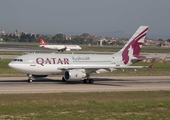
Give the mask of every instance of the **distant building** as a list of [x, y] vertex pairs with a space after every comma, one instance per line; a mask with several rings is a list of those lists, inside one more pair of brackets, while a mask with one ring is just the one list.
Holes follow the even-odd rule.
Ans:
[[72, 40], [72, 36], [69, 35], [65, 35], [65, 39], [68, 40]]
[[0, 35], [5, 35], [5, 31], [4, 30], [0, 30]]
[[38, 36], [34, 33], [30, 33], [30, 36], [34, 36], [35, 39], [36, 37]]
[[17, 30], [14, 32], [14, 36], [16, 36], [20, 37], [23, 32], [19, 30]]

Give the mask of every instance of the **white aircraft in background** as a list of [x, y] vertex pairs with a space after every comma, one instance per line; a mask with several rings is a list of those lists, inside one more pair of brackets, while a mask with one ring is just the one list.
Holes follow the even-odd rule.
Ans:
[[114, 54], [110, 55], [102, 55], [80, 54], [48, 54], [50, 53], [42, 54], [28, 54], [20, 56], [16, 58], [8, 64], [10, 68], [11, 68], [22, 73], [24, 73], [28, 75], [28, 82], [32, 82], [32, 80], [36, 77], [46, 77], [46, 76], [54, 74], [63, 75], [62, 79], [63, 81], [78, 80], [83, 80], [84, 83], [94, 83], [93, 79], [90, 79], [90, 74], [93, 73], [100, 73], [112, 71], [119, 69], [131, 68], [132, 69], [148, 67], [153, 67], [151, 66], [130, 66], [134, 61], [136, 62], [143, 59], [147, 59], [145, 58], [147, 57], [139, 55], [141, 48], [148, 30], [148, 26], [140, 26], [138, 29], [123, 48], [118, 52]]
[[76, 45], [47, 45], [43, 39], [41, 38], [39, 38], [40, 43], [40, 47], [42, 47], [50, 49], [57, 49], [57, 50], [62, 52], [65, 51], [70, 51], [71, 49], [76, 50], [82, 49], [80, 46]]

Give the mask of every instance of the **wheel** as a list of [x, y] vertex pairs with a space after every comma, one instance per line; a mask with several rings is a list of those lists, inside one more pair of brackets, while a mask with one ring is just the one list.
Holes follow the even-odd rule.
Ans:
[[62, 81], [66, 81], [67, 80], [63, 77], [62, 76]]
[[84, 78], [83, 83], [87, 83], [87, 79], [85, 79]]
[[28, 82], [31, 83], [32, 83], [32, 79], [28, 79]]
[[89, 79], [89, 83], [92, 84], [94, 83], [94, 80], [93, 79]]

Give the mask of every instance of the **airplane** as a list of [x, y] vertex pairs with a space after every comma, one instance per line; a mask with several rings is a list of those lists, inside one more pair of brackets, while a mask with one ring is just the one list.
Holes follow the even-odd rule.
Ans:
[[20, 56], [16, 58], [8, 64], [10, 68], [11, 68], [22, 73], [23, 73], [27, 74], [28, 78], [28, 82], [32, 82], [36, 77], [46, 77], [49, 75], [63, 75], [62, 80], [63, 81], [81, 80], [85, 83], [89, 83], [93, 84], [94, 80], [90, 78], [90, 74], [93, 73], [99, 73], [110, 72], [114, 71], [118, 69], [123, 69], [123, 70], [127, 68], [134, 69], [147, 67], [150, 68], [153, 66], [129, 66], [132, 64], [141, 60], [146, 59], [146, 57], [140, 55], [140, 51], [145, 38], [149, 27], [147, 26], [140, 26], [138, 29], [125, 45], [121, 50], [116, 53], [110, 55], [82, 54], [61, 54], [41, 53], [37, 53], [27, 54]]
[[57, 49], [59, 53], [60, 50], [61, 52], [66, 51], [70, 51], [72, 49], [76, 50], [83, 49], [78, 45], [46, 45], [48, 44], [44, 42], [46, 41], [42, 40], [44, 39], [40, 37], [39, 39], [40, 43], [40, 47], [42, 47], [50, 49]]

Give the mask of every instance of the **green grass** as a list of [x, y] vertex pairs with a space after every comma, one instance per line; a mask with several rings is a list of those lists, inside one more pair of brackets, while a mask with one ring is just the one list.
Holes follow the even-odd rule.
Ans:
[[18, 72], [8, 67], [8, 63], [13, 60], [9, 59], [0, 59], [0, 76], [16, 76], [14, 75], [18, 76], [25, 75], [23, 74]]
[[20, 119], [25, 120], [40, 120], [38, 119], [45, 120], [102, 120], [143, 120], [155, 120], [160, 119], [165, 120], [170, 118], [170, 91], [155, 91], [151, 92], [102, 92], [80, 93], [70, 93], [36, 94], [0, 94], [0, 119], [16, 120]]
[[[82, 49], [78, 51], [86, 51], [85, 53], [89, 52], [88, 51], [105, 52], [103, 53], [112, 52], [116, 52], [120, 50], [123, 46], [109, 46], [111, 45], [103, 46], [99, 46], [95, 45], [89, 46], [81, 45]], [[147, 46], [143, 46], [141, 50], [142, 53], [170, 53], [170, 48], [159, 47]], [[0, 55], [18, 55], [22, 54], [22, 50], [21, 52], [17, 52], [18, 51], [14, 52], [0, 52]], [[29, 49], [35, 48], [39, 48], [38, 44], [36, 45], [28, 45], [24, 44], [26, 45], [21, 45], [18, 47], [23, 48], [31, 48]], [[67, 52], [65, 53], [69, 53], [71, 52]], [[42, 47], [41, 49], [43, 49]]]
[[136, 71], [133, 69], [124, 69], [124, 72], [123, 69], [119, 69], [115, 71], [106, 73], [104, 74], [97, 74], [101, 76], [103, 75], [110, 76], [170, 76], [170, 62], [162, 63], [157, 62], [149, 63], [137, 62], [139, 63], [132, 64], [132, 66], [148, 66], [152, 64], [153, 64], [153, 68], [151, 69], [148, 68], [136, 69], [138, 71]]
[[23, 52], [0, 52], [0, 55], [22, 55]]
[[118, 51], [123, 47], [115, 46], [88, 46], [90, 47], [86, 46], [82, 46], [82, 51], [92, 51], [105, 52], [114, 52]]
[[[86, 46], [82, 46], [82, 51], [91, 51], [106, 52], [116, 52], [120, 50], [123, 46], [88, 46], [90, 47]], [[143, 46], [141, 50], [142, 53], [170, 53], [170, 48], [158, 47], [147, 46]]]

